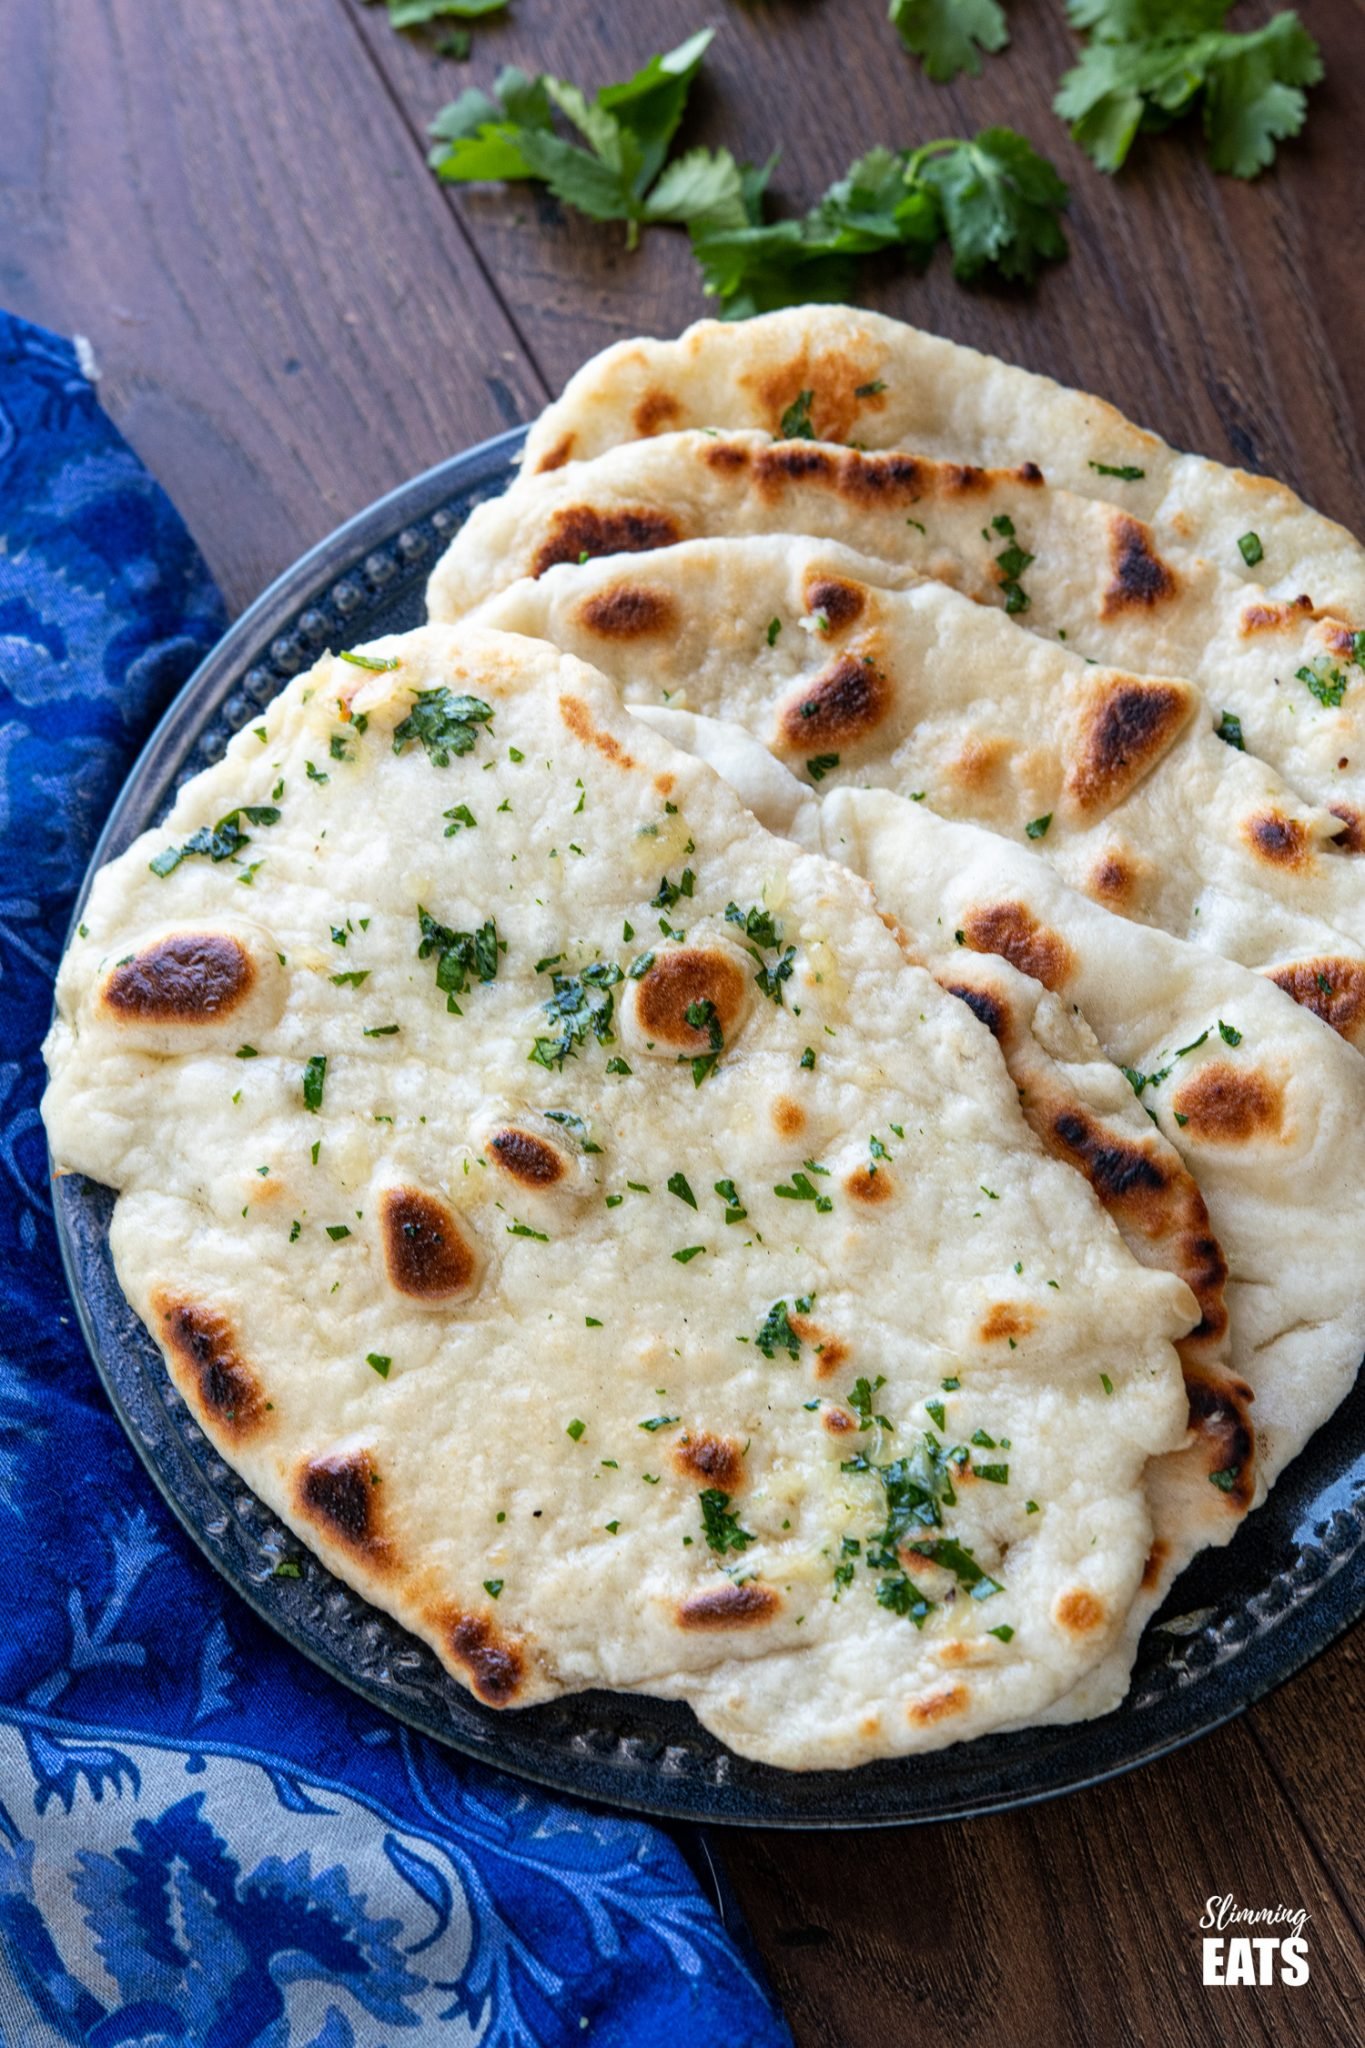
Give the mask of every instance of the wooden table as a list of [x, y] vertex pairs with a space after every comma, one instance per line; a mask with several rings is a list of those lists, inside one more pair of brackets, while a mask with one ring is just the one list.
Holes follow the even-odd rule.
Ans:
[[[336, 523], [423, 466], [532, 414], [586, 356], [620, 335], [673, 332], [705, 310], [684, 237], [651, 231], [640, 251], [525, 189], [443, 191], [424, 168], [425, 122], [462, 87], [510, 61], [595, 83], [622, 75], [708, 18], [720, 24], [688, 136], [759, 159], [782, 144], [781, 197], [803, 206], [871, 142], [902, 145], [1003, 120], [1029, 133], [1073, 181], [1072, 256], [1032, 296], [956, 287], [941, 258], [927, 277], [870, 271], [867, 302], [1105, 394], [1174, 441], [1284, 476], [1328, 513], [1361, 527], [1365, 285], [1359, 94], [1365, 63], [1362, 0], [1305, 0], [1328, 65], [1306, 136], [1255, 186], [1212, 178], [1188, 134], [1147, 143], [1119, 182], [1104, 179], [1073, 149], [1048, 104], [1071, 47], [1060, 0], [1012, 0], [1015, 46], [975, 80], [934, 88], [894, 43], [881, 0], [516, 0], [461, 66], [351, 0], [9, 0], [0, 19], [0, 304], [93, 342], [105, 404], [184, 513], [234, 609]], [[1365, 1635], [1359, 1630], [1248, 1716], [1154, 1768], [1065, 1801], [971, 1824], [852, 1836], [727, 1835], [720, 1847], [802, 2048], [1255, 2041], [1335, 2044], [1365, 2038], [1365, 1785], [1357, 1759], [1365, 1717]], [[1312, 1977], [1305, 1989], [1203, 1989], [1196, 1924], [1209, 1894], [1309, 1909]]]

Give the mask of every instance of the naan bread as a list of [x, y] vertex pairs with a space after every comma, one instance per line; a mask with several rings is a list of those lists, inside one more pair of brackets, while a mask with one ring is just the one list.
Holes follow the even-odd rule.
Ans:
[[673, 341], [635, 340], [613, 345], [583, 366], [530, 430], [522, 478], [598, 455], [625, 441], [688, 428], [757, 429], [778, 437], [784, 418], [805, 392], [811, 428], [822, 439], [878, 450], [904, 448], [945, 460], [1000, 468], [1038, 461], [1052, 483], [1086, 497], [1105, 500], [1154, 527], [1160, 544], [1191, 548], [1244, 577], [1251, 572], [1237, 543], [1254, 532], [1263, 548], [1263, 576], [1279, 595], [1313, 592], [1318, 603], [1365, 624], [1365, 551], [1346, 529], [1313, 510], [1281, 483], [1170, 448], [1101, 399], [877, 314], [832, 304], [788, 308], [738, 324], [700, 321]]
[[[843, 859], [872, 882], [882, 909], [946, 986], [977, 986], [982, 965], [1012, 978], [989, 985], [991, 1007], [981, 1006], [1021, 1087], [1026, 1115], [1035, 1082], [1010, 1052], [1025, 1017], [1039, 1035], [1041, 985], [1142, 1089], [1140, 1099], [1198, 1182], [1217, 1243], [1227, 1256], [1225, 1347], [1202, 1359], [1183, 1344], [1195, 1440], [1181, 1452], [1156, 1459], [1149, 1475], [1156, 1542], [1125, 1644], [1047, 1716], [1066, 1720], [1111, 1708], [1124, 1693], [1136, 1638], [1179, 1571], [1199, 1549], [1222, 1542], [1351, 1389], [1365, 1346], [1365, 1306], [1357, 1283], [1365, 1238], [1365, 1068], [1262, 978], [1155, 931], [1132, 929], [1063, 885], [1025, 851], [975, 827], [951, 824], [885, 791], [835, 790], [819, 803], [738, 729], [680, 711], [647, 709], [637, 715], [718, 768], [765, 823]], [[1141, 1184], [1124, 1147], [1114, 1149], [1101, 1175], [1131, 1195]], [[1077, 1114], [1074, 1106], [1055, 1119], [1063, 1139]], [[1095, 1100], [1106, 1080], [1098, 1068], [1088, 1083]], [[1047, 1106], [1030, 1120], [1046, 1134]]]
[[1237, 717], [1247, 749], [1274, 767], [1308, 801], [1326, 806], [1341, 819], [1349, 847], [1365, 847], [1365, 685], [1353, 620], [1322, 615], [1314, 598], [1275, 600], [1217, 559], [1155, 540], [1151, 528], [1113, 506], [1051, 487], [1036, 466], [980, 470], [911, 454], [877, 454], [806, 441], [775, 441], [755, 432], [720, 435], [692, 431], [626, 444], [593, 460], [525, 479], [503, 497], [478, 507], [435, 568], [427, 598], [433, 620], [454, 620], [522, 575], [538, 576], [556, 564], [610, 553], [643, 552], [688, 539], [789, 533], [832, 540], [956, 587], [974, 600], [1010, 611], [1016, 623], [1085, 657], [1136, 672], [1189, 678], [1205, 690], [1214, 713]]
[[942, 815], [981, 824], [1029, 845], [1069, 882], [1116, 911], [1260, 968], [1355, 1043], [1365, 1038], [1365, 894], [1359, 867], [1333, 843], [1341, 822], [1328, 811], [1302, 803], [1269, 766], [1217, 738], [1205, 703], [1190, 683], [1098, 668], [940, 585], [810, 538], [770, 537], [689, 542], [649, 553], [558, 566], [486, 600], [479, 621], [543, 638], [602, 667], [631, 703], [668, 703], [738, 723], [823, 791], [849, 780], [914, 796]]
[[122, 1285], [221, 1454], [336, 1572], [415, 1630], [481, 1699], [510, 1706], [595, 1684], [685, 1699], [736, 1750], [789, 1768], [856, 1764], [1039, 1718], [1120, 1643], [1150, 1547], [1146, 1462], [1183, 1441], [1186, 1407], [1175, 1349], [1198, 1309], [1178, 1278], [1135, 1263], [1081, 1177], [1042, 1150], [990, 1033], [901, 953], [861, 880], [766, 833], [718, 776], [633, 720], [600, 676], [544, 646], [508, 636], [429, 629], [316, 665], [181, 793], [168, 820], [103, 871], [61, 971], [44, 1109], [56, 1162], [118, 1189], [111, 1244]]

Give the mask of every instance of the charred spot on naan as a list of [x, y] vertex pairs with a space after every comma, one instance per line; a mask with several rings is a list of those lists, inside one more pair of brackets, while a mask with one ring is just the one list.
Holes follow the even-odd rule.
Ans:
[[1188, 685], [1176, 682], [1146, 682], [1131, 678], [1106, 678], [1097, 685], [1083, 715], [1076, 750], [1067, 767], [1066, 793], [1082, 813], [1103, 813], [1124, 799], [1167, 751], [1190, 718], [1198, 700]]
[[1286, 817], [1274, 809], [1254, 814], [1242, 822], [1241, 834], [1254, 856], [1270, 866], [1295, 871], [1310, 866], [1314, 858], [1314, 844], [1309, 828], [1303, 821]]
[[981, 1342], [1004, 1342], [1021, 1339], [1032, 1333], [1036, 1326], [1035, 1312], [1026, 1304], [1006, 1301], [992, 1304], [978, 1326], [977, 1335]]
[[436, 1195], [407, 1185], [385, 1188], [380, 1198], [380, 1223], [387, 1276], [395, 1291], [411, 1301], [437, 1307], [467, 1299], [476, 1288], [480, 1260], [449, 1206]]
[[1170, 1554], [1170, 1545], [1165, 1539], [1157, 1538], [1153, 1543], [1145, 1560], [1140, 1585], [1145, 1592], [1153, 1592], [1161, 1580], [1167, 1559]]
[[449, 1609], [436, 1616], [434, 1624], [452, 1660], [463, 1670], [476, 1697], [491, 1707], [511, 1706], [523, 1686], [526, 1665], [522, 1648], [513, 1637], [500, 1629], [489, 1614]]
[[805, 1131], [807, 1120], [806, 1112], [802, 1105], [786, 1095], [779, 1095], [773, 1102], [770, 1113], [773, 1126], [778, 1135], [786, 1139], [798, 1138]]
[[1266, 976], [1298, 1003], [1312, 1012], [1351, 1044], [1365, 1042], [1365, 961], [1337, 956], [1325, 956], [1292, 963], [1272, 970]]
[[1112, 512], [1108, 518], [1110, 581], [1101, 599], [1100, 616], [1107, 621], [1132, 610], [1150, 610], [1172, 599], [1179, 586], [1174, 572], [1157, 553], [1151, 528], [1124, 513]]
[[242, 1006], [257, 984], [257, 970], [248, 949], [233, 934], [208, 931], [177, 933], [159, 939], [116, 964], [105, 979], [100, 996], [101, 1009], [116, 1019], [194, 1025], [217, 1020]]
[[639, 583], [619, 583], [597, 592], [581, 601], [576, 610], [576, 621], [583, 629], [602, 638], [615, 641], [630, 640], [660, 635], [676, 629], [679, 609], [671, 593]]
[[578, 698], [564, 692], [559, 699], [559, 710], [562, 721], [580, 742], [593, 747], [615, 766], [628, 772], [634, 765], [633, 757], [625, 750], [613, 734], [596, 726], [588, 706]]
[[1314, 620], [1321, 616], [1309, 595], [1302, 594], [1288, 601], [1258, 600], [1244, 607], [1239, 620], [1239, 632], [1243, 637], [1295, 627], [1307, 620]]
[[965, 1684], [958, 1682], [951, 1686], [917, 1696], [906, 1704], [906, 1717], [914, 1726], [927, 1727], [965, 1712], [970, 1703], [970, 1690]]
[[1105, 1626], [1109, 1618], [1107, 1604], [1091, 1590], [1084, 1588], [1072, 1588], [1058, 1597], [1053, 1610], [1054, 1618], [1060, 1628], [1072, 1635], [1081, 1636], [1093, 1634]]
[[678, 1627], [690, 1631], [723, 1631], [763, 1625], [775, 1618], [781, 1608], [781, 1597], [775, 1589], [757, 1581], [737, 1583], [726, 1580], [684, 1597], [678, 1604], [675, 1616]]
[[584, 557], [645, 552], [673, 544], [684, 537], [675, 516], [665, 510], [641, 506], [606, 512], [588, 505], [571, 505], [554, 512], [549, 532], [532, 559], [531, 574], [537, 578], [559, 563], [577, 563]]
[[864, 410], [877, 410], [884, 406], [883, 351], [870, 343], [871, 353], [855, 354], [841, 348], [820, 348], [813, 355], [807, 345], [777, 366], [739, 375], [740, 387], [751, 392], [757, 416], [775, 436], [780, 433], [785, 415], [804, 394], [813, 432], [822, 440], [840, 442], [851, 437]]
[[963, 1002], [999, 1043], [1006, 1044], [1012, 1036], [1013, 1020], [1005, 1000], [998, 993], [979, 988], [963, 982], [940, 978], [940, 984], [946, 992]]
[[534, 1191], [547, 1190], [563, 1180], [569, 1169], [563, 1153], [557, 1146], [539, 1134], [509, 1124], [495, 1131], [486, 1139], [484, 1149], [494, 1163], [522, 1187]]
[[637, 438], [648, 438], [679, 428], [684, 416], [684, 406], [672, 391], [659, 387], [645, 390], [635, 404], [632, 414], [632, 424]]
[[383, 1532], [380, 1478], [373, 1455], [367, 1447], [319, 1455], [301, 1463], [294, 1477], [294, 1494], [298, 1513], [363, 1563], [380, 1572], [393, 1568], [393, 1547]]
[[537, 465], [536, 474], [542, 474], [554, 471], [565, 466], [572, 457], [576, 441], [575, 434], [571, 431], [562, 435], [541, 458]]
[[1341, 821], [1342, 829], [1332, 837], [1331, 845], [1342, 852], [1354, 854], [1365, 852], [1365, 815], [1357, 807], [1341, 802], [1330, 804], [1331, 815]]
[[1205, 1201], [1192, 1175], [1173, 1157], [1157, 1156], [1155, 1140], [1134, 1139], [1098, 1122], [1082, 1104], [1068, 1102], [1049, 1113], [1045, 1137], [1051, 1148], [1078, 1168], [1089, 1181], [1102, 1205], [1129, 1231], [1154, 1244], [1166, 1244], [1170, 1262], [1195, 1295], [1202, 1315], [1191, 1337], [1207, 1344], [1221, 1339], [1229, 1321], [1223, 1292], [1229, 1274], [1226, 1259], [1212, 1228]]
[[678, 1441], [672, 1452], [672, 1461], [680, 1475], [704, 1487], [716, 1487], [728, 1494], [734, 1494], [744, 1482], [744, 1446], [732, 1438], [705, 1432], [689, 1433]]
[[196, 1394], [201, 1415], [237, 1443], [261, 1431], [269, 1409], [258, 1374], [242, 1355], [232, 1323], [222, 1310], [158, 1289], [151, 1302], [162, 1342], [183, 1378], [190, 1380]]
[[814, 570], [808, 573], [803, 586], [804, 603], [808, 614], [822, 614], [829, 634], [840, 633], [856, 622], [866, 609], [867, 593], [863, 587], [844, 578]]
[[949, 779], [969, 796], [981, 798], [997, 787], [1015, 750], [1012, 742], [998, 734], [983, 733], [969, 736], [946, 767]]
[[629, 987], [634, 1021], [644, 1038], [672, 1051], [694, 1054], [711, 1050], [711, 1025], [688, 1022], [688, 1009], [709, 1003], [726, 1046], [730, 1045], [748, 1007], [748, 977], [730, 952], [702, 945], [659, 950], [647, 971]]
[[1120, 847], [1108, 847], [1097, 859], [1085, 882], [1086, 893], [1106, 907], [1120, 912], [1131, 907], [1135, 900], [1142, 877], [1141, 865], [1134, 856]]
[[1025, 905], [1017, 902], [1004, 902], [973, 909], [966, 914], [962, 930], [964, 944], [973, 951], [997, 954], [1054, 992], [1061, 988], [1072, 971], [1073, 960], [1070, 948], [1060, 934], [1039, 923]]
[[827, 1379], [840, 1370], [848, 1361], [851, 1355], [851, 1347], [845, 1339], [825, 1329], [808, 1314], [788, 1312], [789, 1327], [800, 1340], [811, 1347], [815, 1357], [815, 1375], [817, 1379]]
[[1218, 1145], [1246, 1144], [1261, 1139], [1278, 1140], [1283, 1132], [1284, 1112], [1283, 1087], [1279, 1082], [1251, 1067], [1218, 1060], [1206, 1062], [1179, 1088], [1172, 1101], [1173, 1113], [1180, 1119], [1184, 1135], [1191, 1140]]
[[844, 654], [812, 680], [804, 683], [778, 710], [778, 741], [784, 750], [807, 755], [826, 749], [845, 749], [869, 736], [885, 721], [893, 702], [893, 688], [884, 672], [873, 658]]
[[884, 1164], [870, 1162], [853, 1169], [844, 1176], [843, 1187], [850, 1199], [867, 1207], [879, 1207], [892, 1200], [896, 1190], [896, 1181]]
[[822, 1410], [821, 1419], [823, 1428], [832, 1435], [841, 1436], [856, 1430], [859, 1426], [853, 1414], [844, 1407], [832, 1405]]
[[1240, 1516], [1250, 1509], [1255, 1495], [1255, 1434], [1250, 1412], [1251, 1390], [1241, 1381], [1229, 1375], [1206, 1375], [1186, 1372], [1186, 1383], [1191, 1427], [1211, 1484], [1222, 1494], [1230, 1513]]

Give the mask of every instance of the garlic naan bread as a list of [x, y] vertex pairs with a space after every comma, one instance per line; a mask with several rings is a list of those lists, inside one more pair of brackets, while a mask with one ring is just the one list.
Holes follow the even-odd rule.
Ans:
[[409, 1626], [485, 1701], [506, 1707], [597, 1684], [684, 1699], [737, 1751], [787, 1767], [850, 1765], [1040, 1718], [1120, 1644], [1152, 1542], [1143, 1473], [1184, 1439], [1186, 1402], [1175, 1348], [1199, 1312], [1182, 1281], [1134, 1261], [1080, 1174], [1048, 1155], [1026, 1123], [998, 1045], [969, 1009], [904, 957], [862, 880], [767, 833], [716, 774], [631, 718], [603, 678], [544, 645], [505, 635], [431, 628], [316, 665], [180, 794], [168, 820], [102, 871], [61, 971], [44, 1109], [56, 1163], [118, 1189], [111, 1241], [120, 1279], [195, 1415], [228, 1461], [337, 1573]]
[[[1206, 1308], [1202, 1331], [1182, 1343], [1194, 1435], [1183, 1451], [1156, 1459], [1149, 1476], [1156, 1541], [1124, 1651], [1085, 1677], [1078, 1699], [1061, 1703], [1049, 1719], [1107, 1710], [1125, 1691], [1133, 1643], [1177, 1573], [1199, 1549], [1222, 1542], [1351, 1389], [1365, 1346], [1365, 1311], [1357, 1281], [1365, 1245], [1365, 1068], [1260, 977], [1155, 931], [1132, 929], [1067, 888], [1022, 849], [881, 791], [834, 790], [820, 803], [739, 729], [685, 712], [647, 708], [636, 715], [717, 767], [764, 823], [844, 860], [873, 883], [881, 909], [945, 986], [959, 990], [997, 1034], [1035, 1130], [1087, 1173], [1135, 1249], [1147, 1203], [1168, 1199], [1175, 1186], [1161, 1155], [1135, 1156], [1125, 1131], [1086, 1142], [1084, 1100], [1098, 1105], [1112, 1075], [1151, 1116], [1206, 1198], [1216, 1255], [1227, 1254], [1226, 1286], [1211, 1301], [1187, 1271]], [[1051, 1034], [1041, 989], [1046, 988], [1076, 1031], [1064, 1102], [1038, 1059]], [[1091, 1068], [1084, 1084], [1077, 1061], [1091, 1032], [1115, 1066]], [[1018, 1058], [1023, 1023], [1033, 1044]]]
[[[1155, 528], [1159, 541], [1192, 549], [1244, 576], [1258, 565], [1274, 592], [1291, 598], [1310, 591], [1318, 604], [1365, 624], [1365, 551], [1345, 528], [1316, 512], [1281, 483], [1171, 448], [1099, 398], [875, 313], [835, 304], [785, 309], [740, 323], [698, 322], [674, 340], [631, 340], [610, 347], [584, 365], [530, 430], [521, 475], [525, 478], [597, 455], [625, 441], [688, 428], [759, 429], [774, 437], [790, 431], [793, 409], [817, 438], [877, 450], [902, 448], [949, 461], [995, 468], [1040, 463], [1050, 482], [1083, 496], [1108, 501]], [[1253, 533], [1262, 552], [1257, 564], [1255, 547], [1238, 545]]]
[[501, 498], [477, 507], [436, 567], [427, 598], [433, 620], [455, 620], [517, 578], [603, 554], [648, 551], [691, 538], [788, 534], [831, 540], [945, 583], [1081, 656], [1139, 673], [1188, 678], [1204, 689], [1214, 713], [1236, 718], [1245, 748], [1273, 766], [1302, 797], [1335, 812], [1349, 848], [1365, 847], [1365, 637], [1308, 598], [1279, 600], [1246, 583], [1228, 564], [1155, 539], [1150, 527], [1111, 505], [1051, 487], [1036, 464], [988, 470], [906, 453], [872, 453], [804, 440], [774, 441], [762, 434], [689, 431], [622, 445], [590, 461], [528, 478]]
[[1365, 892], [1359, 867], [1335, 843], [1341, 820], [1299, 800], [1270, 767], [1216, 736], [1205, 702], [1189, 683], [1100, 668], [945, 587], [817, 540], [769, 536], [686, 542], [639, 558], [619, 556], [557, 566], [491, 597], [475, 614], [480, 623], [537, 636], [601, 666], [631, 703], [666, 703], [738, 723], [821, 790], [846, 782], [885, 787], [1028, 844], [1069, 882], [1112, 909], [1271, 973], [1283, 987], [1354, 1042], [1365, 1037]]

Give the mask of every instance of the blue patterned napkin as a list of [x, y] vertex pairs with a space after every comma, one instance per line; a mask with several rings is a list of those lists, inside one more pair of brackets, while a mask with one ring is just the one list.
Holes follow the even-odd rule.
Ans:
[[224, 628], [222, 605], [176, 513], [104, 417], [69, 342], [0, 313], [0, 1169], [9, 1181], [0, 1211], [0, 1517], [4, 1620], [0, 1630], [0, 2048], [83, 2042], [99, 2048], [397, 2048], [406, 2041], [510, 2047], [789, 2048], [791, 2037], [670, 1838], [656, 1829], [564, 1803], [460, 1760], [372, 1710], [287, 1650], [222, 1585], [180, 1532], [124, 1438], [87, 1360], [59, 1267], [38, 1102], [53, 975], [74, 892], [103, 818], [151, 722]]

